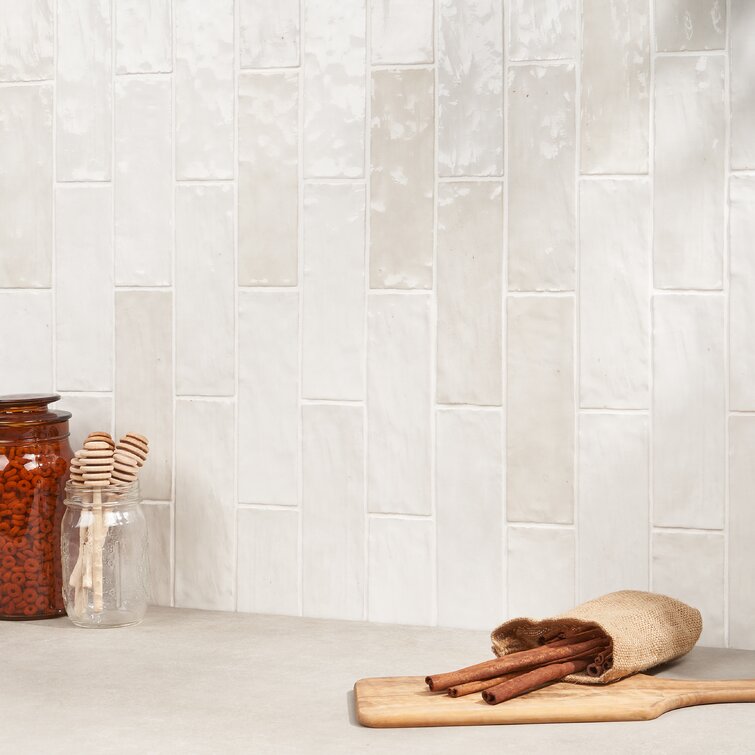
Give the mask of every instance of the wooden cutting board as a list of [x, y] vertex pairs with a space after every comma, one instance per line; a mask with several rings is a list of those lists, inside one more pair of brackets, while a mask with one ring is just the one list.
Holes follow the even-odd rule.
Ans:
[[390, 677], [361, 679], [354, 686], [357, 718], [362, 725], [380, 728], [502, 724], [629, 721], [654, 719], [671, 709], [713, 703], [740, 702], [755, 702], [755, 680], [710, 681], [669, 679], [640, 674], [609, 685], [585, 685], [558, 683], [495, 706], [486, 704], [479, 693], [454, 699], [443, 693], [430, 693], [421, 677]]

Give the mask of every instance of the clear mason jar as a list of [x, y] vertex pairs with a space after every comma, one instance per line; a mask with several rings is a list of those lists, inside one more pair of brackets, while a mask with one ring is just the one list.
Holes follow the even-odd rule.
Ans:
[[101, 628], [132, 625], [141, 621], [147, 608], [149, 575], [146, 522], [141, 508], [138, 482], [113, 484], [101, 490], [68, 481], [66, 485], [65, 512], [62, 522], [61, 541], [64, 604], [69, 617], [77, 626]]

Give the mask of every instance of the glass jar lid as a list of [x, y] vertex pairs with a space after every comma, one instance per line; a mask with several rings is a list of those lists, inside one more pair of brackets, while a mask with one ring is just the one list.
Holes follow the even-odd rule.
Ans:
[[0, 395], [0, 427], [14, 427], [42, 424], [51, 424], [68, 421], [72, 416], [70, 412], [64, 411], [54, 411], [49, 409], [48, 405], [61, 399], [59, 394], [13, 394], [13, 395]]

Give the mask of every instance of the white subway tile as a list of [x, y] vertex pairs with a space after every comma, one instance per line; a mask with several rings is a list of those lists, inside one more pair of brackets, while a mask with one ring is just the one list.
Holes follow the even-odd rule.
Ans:
[[172, 68], [172, 29], [171, 0], [115, 0], [116, 22], [116, 73], [133, 73], [170, 72]]
[[365, 104], [365, 0], [343, 0], [337, 3], [305, 3], [303, 8], [304, 44], [303, 64], [304, 86], [304, 175], [311, 177], [358, 177], [364, 175]]
[[171, 580], [172, 566], [171, 542], [172, 536], [171, 506], [169, 502], [155, 502], [140, 506], [146, 519], [148, 538], [148, 548], [150, 587], [150, 603], [154, 605], [172, 606], [172, 584]]
[[178, 186], [176, 195], [176, 393], [188, 395], [233, 395], [235, 386], [234, 361], [234, 296], [233, 189], [230, 185], [222, 186]]
[[648, 1], [621, 0], [611, 3], [600, 0], [583, 0], [581, 87], [581, 172], [586, 173], [647, 173], [649, 160], [649, 95], [650, 61], [649, 8]]
[[176, 499], [175, 522], [175, 604], [180, 607], [234, 611], [236, 506], [234, 492], [233, 458], [234, 454], [234, 416], [233, 403], [229, 401], [177, 400], [176, 405]]
[[0, 291], [0, 320], [4, 335], [0, 342], [0, 394], [37, 393], [51, 393], [53, 386], [52, 351], [52, 303], [50, 291]]
[[573, 290], [575, 274], [575, 103], [575, 72], [573, 64], [550, 66], [523, 66], [510, 69], [508, 77], [509, 107], [508, 125], [509, 153], [509, 184], [512, 188], [508, 197], [509, 289], [517, 291], [544, 290]]
[[654, 261], [654, 280], [657, 288], [692, 288], [721, 289], [723, 270], [725, 125], [724, 110], [724, 56], [685, 57], [658, 58], [655, 68], [655, 122]]
[[724, 302], [721, 296], [690, 295], [658, 295], [654, 297], [653, 314], [653, 455], [654, 525], [715, 529], [724, 526], [725, 448]]
[[749, 0], [731, 0], [731, 8], [729, 51], [730, 64], [731, 164], [732, 169], [755, 168], [755, 99], [752, 95], [752, 72], [755, 68], [755, 5]]
[[299, 574], [299, 511], [248, 509], [239, 509], [238, 514], [238, 566], [237, 581], [238, 587], [237, 610], [244, 612], [297, 615], [299, 602], [298, 596]]
[[624, 589], [647, 590], [649, 586], [648, 555], [649, 539], [649, 424], [647, 416], [622, 414], [583, 414], [579, 421], [579, 505], [578, 602], [593, 599], [607, 593]]
[[508, 549], [507, 587], [508, 603], [508, 617], [546, 618], [559, 614], [573, 608], [575, 603], [574, 586], [575, 554], [574, 532], [570, 529], [542, 528], [530, 528], [510, 526], [507, 533]]
[[417, 519], [407, 520], [384, 518], [371, 518], [369, 525], [369, 556], [368, 619], [372, 621], [416, 625], [434, 624], [434, 523], [430, 520]]
[[431, 369], [431, 303], [429, 295], [408, 296], [403, 294], [371, 295], [368, 300], [368, 350], [367, 373], [368, 445], [368, 509], [375, 512], [413, 514], [430, 514], [431, 412], [432, 400], [430, 387]]
[[238, 346], [239, 350], [238, 423], [239, 443], [238, 490], [240, 502], [253, 503], [297, 505], [298, 435], [299, 420], [298, 293], [241, 292], [239, 296]]
[[506, 25], [508, 32], [509, 56], [511, 60], [535, 60], [573, 58], [576, 53], [577, 10], [575, 0], [511, 0], [508, 4], [508, 16]]
[[369, 0], [371, 13], [371, 51], [373, 64], [396, 64], [429, 63], [433, 62], [433, 0]]
[[117, 291], [115, 315], [115, 426], [117, 438], [130, 431], [138, 432], [148, 437], [150, 442], [149, 460], [140, 473], [141, 492], [146, 499], [167, 500], [171, 499], [173, 442], [173, 395], [172, 294], [167, 291]]
[[309, 405], [302, 408], [303, 423], [302, 442], [303, 463], [302, 534], [303, 611], [305, 615], [328, 618], [355, 619], [364, 618], [363, 598], [365, 585], [364, 553], [365, 537], [363, 446], [363, 411], [361, 407], [326, 405]]
[[696, 608], [701, 612], [703, 628], [699, 643], [704, 646], [724, 646], [724, 539], [721, 533], [672, 533], [655, 531], [653, 535], [653, 567], [652, 588], [654, 592], [671, 596]]
[[470, 175], [478, 176], [501, 175], [503, 171], [503, 120], [502, 5], [500, 0], [441, 0], [439, 6], [438, 101], [438, 174], [445, 176]]
[[239, 215], [239, 284], [246, 285], [294, 286], [298, 283], [298, 208], [299, 200], [298, 177], [298, 73], [243, 73], [239, 76], [238, 191]]
[[370, 283], [373, 288], [432, 288], [434, 164], [434, 128], [433, 71], [424, 69], [380, 70], [372, 73], [371, 145], [370, 264]]
[[111, 177], [112, 145], [112, 45], [111, 0], [70, 0], [58, 3], [57, 18], [56, 121], [56, 177], [58, 181], [109, 181]]
[[20, 3], [16, 0], [0, 0], [0, 81], [23, 81], [51, 79], [54, 77], [54, 39], [53, 0], [26, 0]]
[[440, 403], [464, 403], [486, 405], [501, 405], [501, 363], [502, 333], [501, 328], [503, 207], [501, 185], [497, 182], [462, 182], [440, 184], [438, 200], [437, 258], [437, 398]]
[[657, 51], [665, 51], [724, 49], [725, 45], [726, 17], [726, 0], [665, 0], [655, 4], [655, 28]]
[[312, 184], [305, 187], [304, 196], [304, 250], [302, 374], [302, 395], [308, 398], [357, 400], [363, 398], [364, 353], [365, 267], [364, 251], [365, 241], [365, 192], [363, 184]]
[[110, 185], [93, 186], [68, 186], [55, 191], [56, 307], [56, 389], [61, 390], [90, 391], [112, 391], [113, 353], [113, 196]]
[[507, 456], [507, 513], [509, 521], [568, 523], [573, 522], [574, 480], [574, 301], [572, 297], [523, 297], [508, 299]]
[[647, 180], [606, 180], [581, 181], [580, 195], [580, 403], [585, 407], [649, 408], [650, 339], [649, 334], [650, 304], [651, 209], [650, 188]]
[[177, 179], [231, 179], [234, 174], [234, 20], [233, 0], [219, 0], [209, 3], [204, 0], [183, 0], [174, 6], [175, 22], [175, 116], [176, 120], [175, 167]]
[[436, 452], [438, 624], [471, 629], [489, 629], [504, 617], [503, 563], [505, 559], [504, 539], [502, 421], [498, 412], [453, 409], [436, 412]]
[[300, 4], [299, 0], [239, 0], [239, 55], [241, 68], [291, 67], [299, 65], [299, 30]]
[[115, 221], [116, 279], [117, 285], [170, 285], [171, 279], [173, 236], [173, 212], [171, 96], [171, 82], [165, 79], [147, 80], [122, 76], [115, 83]]
[[0, 218], [0, 287], [47, 287], [51, 286], [53, 193], [52, 109], [53, 105], [53, 88], [50, 83], [32, 86], [6, 87], [0, 88]]
[[113, 396], [108, 394], [70, 395], [61, 392], [61, 401], [52, 408], [69, 411], [73, 414], [70, 423], [70, 436], [69, 441], [73, 450], [80, 449], [89, 433], [101, 431], [111, 433], [113, 432]]

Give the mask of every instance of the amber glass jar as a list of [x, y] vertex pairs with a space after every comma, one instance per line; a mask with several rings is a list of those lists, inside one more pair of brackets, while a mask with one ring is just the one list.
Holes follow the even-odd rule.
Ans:
[[64, 513], [64, 488], [72, 452], [68, 439], [70, 412], [48, 410], [48, 404], [60, 399], [60, 395], [24, 395], [0, 396], [0, 619], [35, 619], [56, 617], [65, 613], [62, 595], [60, 540], [61, 521]]

